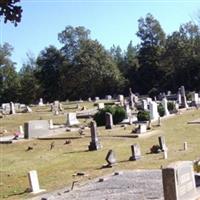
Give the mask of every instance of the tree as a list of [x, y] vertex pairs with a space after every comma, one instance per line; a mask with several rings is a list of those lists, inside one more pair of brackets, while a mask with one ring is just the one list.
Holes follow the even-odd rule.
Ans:
[[8, 23], [6, 22], [9, 21], [13, 23], [16, 27], [17, 25], [21, 20], [22, 13], [22, 9], [21, 6], [14, 5], [16, 4], [21, 1], [19, 0], [1, 0], [0, 5], [0, 16], [3, 16], [4, 18], [4, 23]]
[[10, 102], [11, 101], [18, 101], [19, 99], [19, 93], [20, 87], [19, 78], [14, 65], [15, 63], [11, 61], [10, 57], [13, 50], [13, 48], [7, 43], [5, 43], [2, 47], [0, 44], [0, 103]]
[[137, 57], [139, 62], [140, 67], [138, 71], [138, 85], [140, 85], [140, 90], [142, 93], [146, 93], [152, 89], [154, 86], [154, 88], [158, 88], [159, 87], [159, 83], [162, 78], [163, 75], [161, 70], [160, 69], [161, 61], [160, 59], [162, 54], [164, 50], [165, 38], [165, 34], [161, 27], [159, 23], [151, 14], [147, 14], [146, 18], [141, 18], [138, 20], [139, 24], [139, 29], [137, 33], [137, 36], [141, 38], [141, 42], [139, 52]]
[[21, 89], [20, 92], [20, 102], [27, 104], [35, 103], [39, 98], [41, 93], [38, 81], [35, 76], [36, 64], [35, 58], [31, 54], [27, 54], [27, 61], [23, 65], [19, 72]]
[[64, 57], [59, 50], [55, 47], [51, 45], [40, 52], [40, 54], [37, 59], [37, 63], [36, 76], [39, 81], [41, 87], [42, 93], [43, 98], [48, 101], [53, 101], [61, 98], [63, 90], [62, 89], [61, 79], [61, 75], [60, 71], [62, 67], [63, 63], [65, 59]]

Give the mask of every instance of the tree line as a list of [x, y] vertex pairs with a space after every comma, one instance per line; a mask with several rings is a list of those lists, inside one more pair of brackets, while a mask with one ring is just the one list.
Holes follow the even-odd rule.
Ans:
[[127, 49], [123, 51], [120, 47], [113, 45], [108, 51], [99, 41], [91, 39], [89, 30], [81, 26], [76, 27], [68, 26], [58, 34], [58, 40], [63, 46], [59, 49], [52, 45], [43, 49], [37, 57], [35, 58], [29, 54], [26, 61], [21, 68], [19, 72], [16, 71], [14, 61], [11, 60], [12, 46], [6, 43], [0, 46], [0, 103], [12, 101], [25, 103], [27, 104], [37, 102], [40, 97], [49, 102], [56, 100], [70, 100], [85, 99], [96, 96], [103, 97], [108, 94], [114, 95], [121, 93], [127, 94], [130, 86], [134, 92], [142, 94], [151, 94], [155, 95], [168, 90], [175, 92], [183, 84], [187, 90], [191, 90], [200, 91], [200, 30], [197, 24], [190, 22], [180, 25], [180, 29], [166, 36], [159, 22], [151, 14], [147, 14], [144, 19], [142, 16], [138, 21], [138, 30], [136, 34], [141, 40], [140, 44], [134, 46], [130, 40]]

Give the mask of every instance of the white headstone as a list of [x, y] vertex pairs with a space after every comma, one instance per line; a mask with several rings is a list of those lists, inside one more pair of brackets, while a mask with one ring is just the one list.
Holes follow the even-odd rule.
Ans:
[[29, 181], [30, 187], [31, 192], [35, 194], [41, 192], [45, 191], [44, 189], [40, 189], [38, 178], [37, 171], [35, 170], [31, 170], [33, 171], [29, 171], [28, 174]]
[[41, 106], [45, 105], [43, 103], [43, 99], [41, 97], [38, 105]]
[[13, 102], [10, 102], [10, 114], [16, 114], [15, 107]]
[[157, 107], [157, 103], [152, 101], [149, 102], [150, 110], [150, 119], [153, 120], [157, 120], [159, 116]]
[[49, 121], [49, 128], [52, 129], [54, 128], [53, 121], [51, 118]]
[[98, 109], [103, 109], [105, 106], [103, 102], [99, 103], [98, 103], [97, 107], [98, 105]]
[[140, 124], [139, 125], [139, 126], [137, 130], [137, 133], [141, 134], [142, 133], [146, 133], [147, 129], [147, 127], [146, 123], [142, 123]]
[[148, 103], [146, 99], [143, 99], [142, 102], [142, 106], [144, 110], [148, 110]]
[[20, 135], [24, 135], [24, 130], [22, 125], [20, 125], [19, 128]]
[[186, 151], [188, 147], [187, 144], [187, 142], [184, 142], [184, 150]]
[[124, 106], [124, 96], [122, 95], [118, 95], [118, 101], [119, 101], [121, 106]]
[[164, 106], [165, 115], [168, 116], [169, 114], [168, 107], [167, 106], [168, 102], [166, 98], [163, 98], [162, 102], [163, 108]]
[[77, 125], [81, 123], [77, 120], [76, 113], [67, 113], [67, 123], [66, 121], [67, 126]]

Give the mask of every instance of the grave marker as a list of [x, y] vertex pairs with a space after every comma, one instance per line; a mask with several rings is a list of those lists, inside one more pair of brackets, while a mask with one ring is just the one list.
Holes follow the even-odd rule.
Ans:
[[132, 155], [129, 159], [131, 161], [133, 161], [141, 159], [141, 153], [140, 146], [137, 142], [136, 144], [131, 145], [131, 149]]
[[106, 119], [106, 123], [105, 128], [108, 129], [112, 129], [113, 127], [113, 117], [111, 113], [107, 112], [105, 114]]

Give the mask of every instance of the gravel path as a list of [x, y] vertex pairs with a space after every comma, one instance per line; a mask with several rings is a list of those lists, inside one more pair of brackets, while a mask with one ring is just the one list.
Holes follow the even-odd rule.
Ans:
[[162, 181], [162, 177], [161, 170], [138, 170], [134, 171], [125, 171], [118, 175], [112, 175], [103, 177], [104, 181], [100, 182], [98, 178], [84, 185], [77, 187], [76, 185], [74, 190], [69, 192], [65, 189], [59, 190], [52, 193], [44, 194], [31, 199], [34, 200], [73, 200], [120, 200], [124, 199], [129, 200], [164, 200], [163, 193]]

